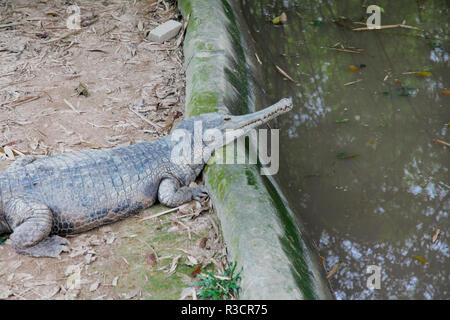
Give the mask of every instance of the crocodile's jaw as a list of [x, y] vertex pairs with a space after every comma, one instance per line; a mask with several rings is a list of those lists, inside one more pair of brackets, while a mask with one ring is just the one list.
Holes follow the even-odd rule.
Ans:
[[244, 130], [246, 133], [251, 130], [269, 121], [278, 116], [291, 110], [293, 105], [291, 98], [286, 98], [281, 100], [275, 104], [271, 106], [256, 112], [244, 115], [238, 116], [230, 116], [230, 120], [224, 122], [224, 129], [240, 130]]
[[225, 138], [223, 143], [214, 144], [214, 150], [225, 145], [242, 136], [244, 136], [252, 130], [284, 113], [285, 113], [291, 110], [293, 106], [291, 97], [290, 99], [285, 98], [273, 105], [257, 112], [239, 116], [231, 116], [225, 117], [223, 123], [218, 128], [223, 134]]

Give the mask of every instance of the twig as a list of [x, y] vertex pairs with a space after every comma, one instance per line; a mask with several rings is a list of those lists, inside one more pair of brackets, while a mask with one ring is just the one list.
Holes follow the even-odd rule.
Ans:
[[116, 28], [117, 28], [117, 25], [114, 25], [114, 26], [101, 34], [99, 35], [102, 36], [103, 36], [108, 33], [112, 31]]
[[364, 50], [363, 49], [353, 50], [349, 49], [345, 49], [329, 47], [324, 47], [324, 48], [337, 51], [341, 52], [352, 53], [360, 54], [363, 53]]
[[14, 26], [19, 25], [23, 24], [22, 23], [16, 22], [10, 22], [12, 23], [2, 24], [1, 23], [0, 28], [5, 28]]
[[301, 19], [305, 19], [304, 18], [298, 11], [295, 11], [296, 15]]
[[15, 107], [19, 105], [33, 101], [38, 99], [42, 96], [40, 95], [36, 96], [34, 96], [25, 98], [15, 102], [11, 105], [8, 107]]
[[122, 256], [121, 255], [122, 260], [129, 266], [130, 265], [126, 258]]
[[75, 112], [79, 114], [81, 114], [81, 112], [74, 107], [70, 102], [65, 99], [63, 99], [66, 104]]
[[295, 82], [295, 80], [291, 77], [283, 70], [279, 67], [280, 66], [275, 65], [276, 68], [280, 74], [281, 74], [288, 79], [293, 82]]
[[85, 29], [78, 29], [73, 31], [72, 31], [62, 36], [55, 39], [50, 40], [45, 42], [46, 43], [50, 43], [54, 42], [59, 41], [67, 37], [78, 34], [79, 33]]
[[422, 31], [419, 28], [402, 24], [397, 24], [395, 25], [386, 25], [373, 28], [367, 28], [369, 27], [361, 28], [354, 28], [351, 30], [356, 31], [367, 31], [380, 30], [387, 29], [400, 28], [417, 30]]
[[352, 85], [362, 81], [362, 79], [360, 79], [350, 82], [344, 84], [344, 86]]
[[0, 89], [2, 89], [9, 86], [15, 85], [21, 83], [30, 81], [36, 77], [34, 77], [29, 79], [24, 80], [14, 81], [1, 86]]
[[10, 72], [10, 73], [1, 74], [0, 77], [0, 78], [2, 77], [11, 76], [9, 75], [14, 75], [14, 72]]
[[262, 65], [263, 63], [262, 62], [256, 52], [255, 55], [255, 56], [259, 64]]
[[140, 222], [141, 222], [160, 216], [165, 215], [165, 214], [173, 212], [178, 210], [181, 206], [174, 208], [158, 213], [141, 219]]
[[354, 30], [354, 28], [349, 25], [345, 23], [340, 20], [337, 20], [333, 22], [336, 24], [342, 26], [350, 30]]
[[450, 147], [450, 143], [448, 143], [444, 141], [438, 139], [434, 139], [433, 142], [436, 143], [441, 144], [447, 147]]
[[130, 108], [128, 109], [133, 112], [135, 114], [141, 119], [154, 127], [161, 129], [163, 128], [162, 126], [151, 121], [147, 119], [134, 110]]
[[176, 43], [176, 48], [177, 48], [182, 44], [184, 40], [187, 27], [188, 24], [190, 19], [190, 13], [189, 13], [186, 18], [184, 22], [183, 23], [181, 33], [179, 38]]

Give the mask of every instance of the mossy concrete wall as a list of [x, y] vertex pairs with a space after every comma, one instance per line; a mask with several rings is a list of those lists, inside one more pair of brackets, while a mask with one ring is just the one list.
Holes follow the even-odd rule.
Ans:
[[[213, 204], [220, 220], [224, 237], [231, 260], [236, 261], [243, 268], [240, 299], [332, 299], [331, 294], [317, 255], [304, 237], [302, 232], [272, 179], [261, 175], [259, 166], [250, 164], [236, 165], [218, 164], [213, 156], [204, 171], [205, 181], [209, 189]], [[223, 110], [237, 115], [254, 111], [252, 84], [249, 75], [249, 62], [246, 52], [246, 45], [240, 31], [240, 24], [233, 8], [227, 0], [178, 0], [179, 6], [184, 17], [189, 19], [184, 45], [186, 76], [186, 116], [190, 117], [203, 113]]]

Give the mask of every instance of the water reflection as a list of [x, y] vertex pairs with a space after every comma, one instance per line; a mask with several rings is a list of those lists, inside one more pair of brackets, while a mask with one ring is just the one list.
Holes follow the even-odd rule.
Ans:
[[[405, 19], [408, 24], [419, 26], [425, 31], [393, 30], [370, 32], [353, 32], [332, 22], [341, 15], [359, 22], [366, 14], [361, 1], [240, 1], [255, 42], [256, 51], [263, 62], [264, 83], [267, 94], [267, 104], [275, 102], [281, 97], [292, 96], [296, 107], [290, 115], [278, 118], [273, 125], [280, 128], [280, 172], [276, 177], [294, 210], [307, 228], [318, 248], [327, 270], [341, 262], [330, 282], [337, 299], [448, 299], [449, 273], [448, 263], [449, 253], [447, 239], [449, 202], [449, 150], [432, 142], [435, 138], [450, 142], [448, 123], [450, 119], [449, 97], [440, 93], [450, 88], [448, 67], [449, 27], [449, 9], [444, 1], [378, 1], [383, 8], [382, 24], [396, 24]], [[381, 266], [381, 290], [366, 289], [368, 265]], [[327, 49], [337, 43], [344, 46], [365, 49], [363, 54], [344, 53]], [[269, 20], [282, 12], [288, 15], [288, 24], [275, 27]], [[287, 81], [274, 67], [274, 63], [286, 71], [296, 82]], [[430, 76], [418, 77], [411, 71], [431, 71]], [[437, 227], [441, 232], [435, 244], [430, 240]], [[363, 66], [356, 73], [348, 70], [350, 65]], [[339, 159], [338, 154], [359, 155], [348, 159]], [[358, 83], [345, 85], [359, 79]]]

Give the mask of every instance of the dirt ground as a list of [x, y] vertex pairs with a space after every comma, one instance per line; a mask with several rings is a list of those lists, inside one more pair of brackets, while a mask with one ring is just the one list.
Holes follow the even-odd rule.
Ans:
[[[173, 39], [162, 44], [150, 42], [146, 38], [147, 31], [168, 20], [182, 18], [172, 1], [75, 1], [81, 10], [81, 30], [67, 29], [66, 22], [72, 13], [67, 11], [72, 1], [0, 1], [0, 170], [4, 170], [22, 154], [40, 157], [92, 148], [111, 148], [155, 139], [168, 133], [183, 117], [185, 99], [182, 46], [183, 30]], [[218, 221], [210, 209], [210, 200], [200, 202], [193, 202], [173, 212], [146, 220], [142, 218], [168, 209], [158, 205], [146, 210], [135, 217], [70, 238], [70, 252], [62, 254], [62, 259], [33, 258], [17, 254], [10, 248], [8, 241], [0, 246], [0, 299], [177, 299], [181, 296], [195, 298], [195, 292], [190, 286], [199, 270], [222, 271], [226, 261], [226, 253], [221, 239]]]

